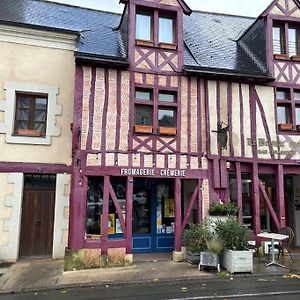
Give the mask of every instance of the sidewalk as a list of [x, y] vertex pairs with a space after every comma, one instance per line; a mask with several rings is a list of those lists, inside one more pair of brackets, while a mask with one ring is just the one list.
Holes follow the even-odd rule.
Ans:
[[[99, 269], [87, 270], [68, 272], [63, 272], [63, 260], [30, 260], [17, 263], [5, 271], [0, 278], [0, 293], [6, 293], [30, 291], [36, 291], [67, 288], [72, 287], [103, 285], [112, 284], [121, 284], [137, 282], [148, 282], [171, 281], [193, 279], [198, 279], [202, 281], [218, 277], [215, 271], [198, 271], [197, 265], [191, 265], [187, 263], [175, 263], [169, 260], [163, 261], [156, 260], [147, 262], [137, 262], [131, 267], [121, 268]], [[256, 258], [254, 266], [254, 274], [250, 274], [230, 275], [230, 277], [239, 276], [261, 276], [265, 277], [273, 275], [300, 274], [300, 254], [294, 254], [295, 263], [292, 263], [287, 256], [281, 262], [285, 264], [286, 268], [282, 268], [274, 266], [266, 268], [263, 261], [259, 262]]]

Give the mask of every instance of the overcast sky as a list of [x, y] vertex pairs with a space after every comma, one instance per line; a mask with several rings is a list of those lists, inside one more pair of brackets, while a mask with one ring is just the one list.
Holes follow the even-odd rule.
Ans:
[[[197, 10], [217, 12], [222, 13], [239, 15], [256, 17], [273, 1], [269, 0], [206, 0], [186, 0], [186, 2], [192, 9]], [[117, 12], [122, 12], [123, 5], [119, 4], [119, 0], [50, 0], [53, 1], [92, 8], [103, 10]]]

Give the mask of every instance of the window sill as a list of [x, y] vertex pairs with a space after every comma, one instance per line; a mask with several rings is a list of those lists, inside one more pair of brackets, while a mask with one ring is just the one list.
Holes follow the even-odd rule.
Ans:
[[293, 61], [300, 62], [300, 56], [298, 55], [293, 55], [295, 56], [292, 56], [289, 58]]
[[144, 133], [151, 134], [153, 130], [152, 126], [139, 125], [135, 125], [134, 128], [134, 132], [137, 133]]
[[289, 59], [286, 54], [274, 54], [273, 57], [274, 55], [274, 59], [281, 60], [289, 60]]
[[159, 43], [159, 47], [164, 49], [173, 50], [177, 50], [177, 44], [169, 43]]
[[41, 131], [37, 130], [23, 129], [18, 129], [17, 134], [16, 132], [15, 136], [23, 136], [27, 137], [25, 136], [32, 137], [44, 137], [44, 136]]
[[141, 40], [137, 39], [135, 42], [137, 46], [141, 46], [154, 47], [154, 43], [153, 41]]
[[173, 136], [177, 134], [177, 128], [173, 127], [159, 127], [159, 134], [164, 135], [171, 135]]
[[291, 124], [278, 124], [278, 126], [279, 130], [284, 131], [292, 131], [293, 129], [293, 125]]

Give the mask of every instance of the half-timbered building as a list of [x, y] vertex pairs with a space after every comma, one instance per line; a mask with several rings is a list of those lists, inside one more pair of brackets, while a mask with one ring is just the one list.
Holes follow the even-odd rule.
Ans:
[[[74, 71], [52, 77], [60, 83], [63, 77], [74, 81], [74, 114], [71, 126], [72, 138], [61, 140], [58, 154], [52, 145], [47, 148], [57, 155], [53, 163], [64, 161], [64, 155], [71, 156], [72, 166], [63, 170], [71, 173], [71, 187], [67, 257], [72, 263], [66, 268], [80, 267], [77, 262], [82, 260], [85, 267], [132, 261], [132, 254], [142, 252], [173, 252], [177, 259], [181, 249], [181, 235], [188, 222], [201, 222], [207, 215], [210, 204], [214, 202], [235, 202], [239, 207], [238, 217], [241, 223], [252, 229], [255, 234], [263, 230], [275, 231], [288, 224], [296, 233], [295, 245], [300, 246], [300, 156], [299, 152], [300, 140], [300, 53], [299, 34], [300, 8], [298, 0], [274, 0], [258, 18], [192, 11], [184, 0], [120, 0], [125, 9], [121, 15], [35, 0], [3, 0], [0, 4], [0, 18], [3, 23], [14, 22], [20, 28], [29, 26], [43, 30], [63, 30], [76, 35]], [[23, 174], [53, 173], [51, 167], [35, 171], [32, 164], [23, 165], [20, 158], [8, 158], [17, 146], [8, 151], [10, 141], [20, 138], [17, 126], [23, 120], [15, 119], [13, 109], [0, 103], [0, 110], [5, 112], [5, 121], [14, 119], [14, 126], [0, 126], [0, 135], [6, 136], [0, 172], [19, 172]], [[7, 96], [18, 100], [18, 93], [33, 94], [29, 91], [16, 89]], [[7, 216], [0, 217], [0, 232], [9, 232], [5, 227]], [[33, 69], [21, 67], [17, 74], [38, 73]], [[19, 186], [18, 206], [24, 203], [23, 188]], [[0, 94], [4, 100], [7, 89], [3, 84]], [[41, 154], [35, 163], [42, 163], [46, 156]], [[27, 9], [32, 12], [21, 18], [20, 13]], [[32, 156], [39, 146], [30, 145]], [[68, 70], [63, 62], [57, 62], [62, 70]], [[30, 144], [42, 138], [30, 136]], [[16, 4], [8, 9], [8, 1]], [[17, 79], [15, 73], [6, 71]], [[54, 59], [55, 53], [48, 56]]]

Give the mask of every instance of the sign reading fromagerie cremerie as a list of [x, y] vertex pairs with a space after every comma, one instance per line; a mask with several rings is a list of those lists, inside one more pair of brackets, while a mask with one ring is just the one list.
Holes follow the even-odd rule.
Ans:
[[186, 176], [186, 172], [185, 170], [173, 169], [161, 169], [159, 170], [151, 168], [124, 168], [120, 170], [121, 175], [134, 176], [149, 176], [172, 177], [184, 177]]

